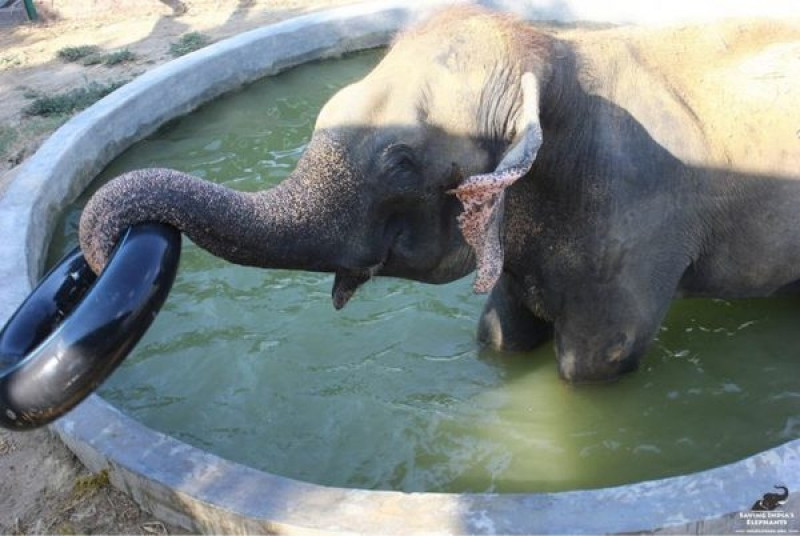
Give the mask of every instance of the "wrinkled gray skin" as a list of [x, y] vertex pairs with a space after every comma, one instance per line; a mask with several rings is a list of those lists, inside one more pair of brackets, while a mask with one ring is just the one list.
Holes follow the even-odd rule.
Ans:
[[[215, 255], [244, 265], [334, 272], [333, 304], [339, 309], [372, 275], [393, 276], [437, 284], [455, 280], [478, 268], [476, 290], [491, 291], [479, 324], [479, 340], [502, 350], [528, 350], [554, 336], [560, 375], [572, 382], [608, 380], [636, 367], [675, 295], [734, 297], [761, 296], [800, 289], [800, 189], [796, 175], [800, 165], [798, 68], [778, 68], [799, 49], [765, 48], [764, 35], [782, 44], [800, 41], [798, 28], [715, 27], [684, 31], [616, 30], [546, 34], [517, 21], [472, 8], [454, 8], [402, 36], [370, 75], [336, 94], [321, 111], [312, 140], [293, 175], [273, 189], [252, 194], [235, 192], [172, 170], [143, 170], [124, 175], [100, 190], [85, 209], [80, 226], [81, 245], [94, 270], [100, 271], [123, 229], [140, 221], [172, 223]], [[761, 76], [772, 61], [783, 77]]]

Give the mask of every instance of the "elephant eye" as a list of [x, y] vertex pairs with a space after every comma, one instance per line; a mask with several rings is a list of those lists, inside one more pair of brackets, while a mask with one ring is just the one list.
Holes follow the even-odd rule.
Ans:
[[383, 164], [385, 173], [390, 176], [411, 173], [417, 173], [421, 170], [415, 155], [414, 150], [408, 145], [401, 143], [396, 143], [387, 147], [383, 155]]

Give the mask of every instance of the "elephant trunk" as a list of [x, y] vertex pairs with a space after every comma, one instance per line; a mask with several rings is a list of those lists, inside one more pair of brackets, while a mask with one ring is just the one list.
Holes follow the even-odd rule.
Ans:
[[180, 172], [166, 169], [145, 169], [124, 174], [104, 186], [91, 198], [81, 217], [79, 232], [80, 245], [92, 270], [101, 273], [115, 245], [128, 227], [141, 223], [154, 222], [169, 224], [183, 232], [198, 245], [215, 255], [237, 264], [270, 268], [301, 269], [315, 271], [333, 271], [335, 267], [331, 252], [336, 251], [333, 242], [336, 238], [329, 227], [320, 224], [310, 211], [308, 195], [301, 187], [302, 181], [289, 179], [269, 190], [256, 193], [239, 192]]

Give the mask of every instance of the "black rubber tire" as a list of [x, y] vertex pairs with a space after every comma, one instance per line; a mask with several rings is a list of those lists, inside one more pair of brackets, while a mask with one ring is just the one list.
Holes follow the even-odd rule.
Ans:
[[48, 273], [14, 314], [0, 333], [0, 426], [14, 430], [31, 429], [47, 424], [69, 411], [95, 390], [127, 356], [149, 327], [166, 299], [175, 277], [180, 255], [180, 234], [174, 227], [149, 222], [129, 229], [120, 241], [101, 275], [96, 278], [78, 248], [67, 255]]

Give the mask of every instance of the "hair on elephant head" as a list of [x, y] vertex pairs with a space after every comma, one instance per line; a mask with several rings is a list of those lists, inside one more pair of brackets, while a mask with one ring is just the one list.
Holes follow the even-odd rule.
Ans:
[[[500, 349], [527, 350], [555, 335], [560, 374], [570, 381], [607, 380], [633, 368], [656, 332], [674, 294], [683, 292], [722, 296], [767, 294], [798, 279], [797, 269], [754, 270], [747, 239], [763, 245], [759, 259], [772, 258], [778, 266], [800, 266], [800, 242], [764, 240], [766, 222], [751, 213], [740, 219], [734, 209], [753, 195], [769, 198], [776, 170], [798, 170], [797, 161], [773, 162], [770, 176], [721, 169], [699, 124], [707, 120], [702, 91], [680, 86], [693, 78], [658, 67], [657, 60], [670, 50], [663, 35], [616, 30], [593, 32], [542, 30], [514, 18], [476, 7], [451, 7], [398, 36], [381, 62], [365, 78], [339, 91], [321, 110], [310, 143], [293, 173], [277, 187], [257, 193], [239, 193], [175, 171], [159, 169], [133, 171], [110, 182], [89, 201], [80, 223], [80, 242], [93, 269], [100, 272], [123, 229], [140, 222], [155, 221], [175, 225], [208, 251], [238, 264], [334, 272], [333, 303], [339, 309], [373, 276], [394, 276], [431, 283], [447, 283], [477, 270], [475, 290], [490, 293], [479, 324], [479, 339]], [[798, 227], [800, 217], [787, 207], [773, 216]], [[794, 183], [782, 182], [782, 201], [800, 198]], [[708, 52], [697, 46], [698, 63]], [[748, 147], [762, 147], [751, 135]]]

